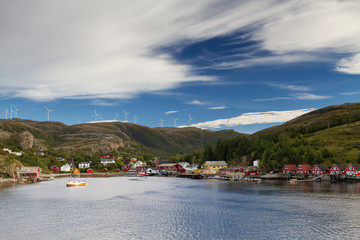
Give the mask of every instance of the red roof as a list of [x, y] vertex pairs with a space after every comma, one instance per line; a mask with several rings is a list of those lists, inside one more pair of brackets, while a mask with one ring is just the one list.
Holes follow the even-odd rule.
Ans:
[[297, 170], [297, 166], [295, 165], [287, 165], [283, 166], [286, 167], [290, 170]]
[[299, 165], [298, 168], [300, 168], [305, 171], [311, 171], [312, 169], [310, 165], [306, 164], [304, 165]]

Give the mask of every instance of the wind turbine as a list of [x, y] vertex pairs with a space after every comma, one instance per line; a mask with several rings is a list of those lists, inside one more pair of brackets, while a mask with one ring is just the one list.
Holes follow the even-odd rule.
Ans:
[[116, 111], [116, 119], [118, 122], [118, 113]]
[[130, 113], [127, 113], [123, 108], [124, 116], [124, 122], [128, 122], [127, 117], [127, 115]]
[[49, 120], [49, 114], [51, 111], [55, 111], [54, 110], [50, 110], [45, 106], [44, 106], [47, 111], [48, 122]]
[[93, 116], [95, 121], [99, 120], [98, 119], [99, 116], [100, 118], [100, 115], [96, 112], [96, 108], [94, 111], [94, 115]]
[[137, 121], [138, 119], [134, 113], [134, 123], [137, 124]]
[[160, 119], [160, 127], [163, 127], [163, 123], [164, 121], [161, 117]]
[[16, 113], [15, 112], [13, 109], [13, 105], [11, 105], [10, 116], [10, 120], [12, 120], [12, 113]]
[[190, 122], [189, 126], [193, 125], [192, 124], [192, 122], [191, 121], [195, 119], [192, 119], [190, 113], [189, 115], [189, 124]]
[[9, 112], [7, 107], [6, 109], [5, 114], [6, 121], [8, 118]]
[[173, 118], [174, 122], [174, 127], [176, 127], [176, 122], [178, 119]]
[[21, 110], [22, 109], [17, 109], [15, 105], [14, 104], [14, 108], [15, 118], [17, 118], [17, 111]]

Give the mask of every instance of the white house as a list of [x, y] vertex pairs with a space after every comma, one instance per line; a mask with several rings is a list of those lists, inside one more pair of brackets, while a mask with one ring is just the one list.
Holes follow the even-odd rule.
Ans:
[[65, 165], [61, 166], [60, 170], [63, 172], [69, 172], [73, 170], [74, 169], [74, 165], [72, 164], [66, 163]]
[[135, 169], [137, 167], [146, 166], [146, 163], [141, 161], [138, 161], [132, 164], [132, 168]]
[[193, 164], [191, 165], [187, 165], [185, 168], [185, 170], [193, 171], [197, 170], [199, 165], [197, 164]]
[[188, 162], [178, 162], [179, 166], [180, 164], [185, 170], [187, 166], [190, 165]]
[[115, 163], [115, 159], [106, 158], [102, 158], [101, 160], [100, 158], [100, 163], [104, 165]]
[[80, 162], [79, 164], [79, 168], [90, 168], [90, 162]]
[[149, 167], [148, 169], [147, 167], [146, 173], [150, 175], [159, 174], [159, 170], [155, 167]]

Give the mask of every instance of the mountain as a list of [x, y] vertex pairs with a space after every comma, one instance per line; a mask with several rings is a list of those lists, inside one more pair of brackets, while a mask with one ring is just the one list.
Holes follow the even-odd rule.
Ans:
[[93, 153], [108, 153], [119, 150], [150, 153], [164, 155], [168, 155], [180, 153], [189, 153], [195, 150], [202, 149], [209, 142], [214, 145], [219, 138], [230, 138], [242, 135], [232, 130], [212, 131], [190, 127], [184, 128], [151, 128], [130, 123], [116, 122], [108, 122], [88, 123], [69, 126], [59, 122], [40, 122], [28, 120], [14, 119], [12, 120], [0, 120], [0, 142], [5, 146], [10, 146], [22, 149], [33, 149], [36, 151], [44, 151], [51, 150], [55, 151], [72, 152], [85, 151]]

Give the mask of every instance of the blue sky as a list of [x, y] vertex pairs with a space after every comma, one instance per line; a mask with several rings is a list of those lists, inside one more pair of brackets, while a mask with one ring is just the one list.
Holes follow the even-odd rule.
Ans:
[[0, 1], [0, 118], [9, 118], [5, 111], [16, 105], [18, 118], [47, 121], [46, 105], [51, 111], [49, 120], [62, 122], [69, 125], [93, 121], [95, 110], [103, 119], [124, 121], [124, 111], [128, 112], [127, 120], [132, 123], [136, 114], [138, 124], [151, 127], [159, 127], [161, 118], [165, 126], [181, 126], [190, 126], [189, 114], [195, 127], [217, 130], [230, 128], [242, 133], [252, 133], [267, 127], [277, 125], [310, 111], [327, 106], [359, 101], [360, 89], [360, 1], [336, 1], [332, 0], [300, 1], [209, 1], [162, 1], [158, 0], [130, 1], [47, 1], [43, 0], [23, 1]]

